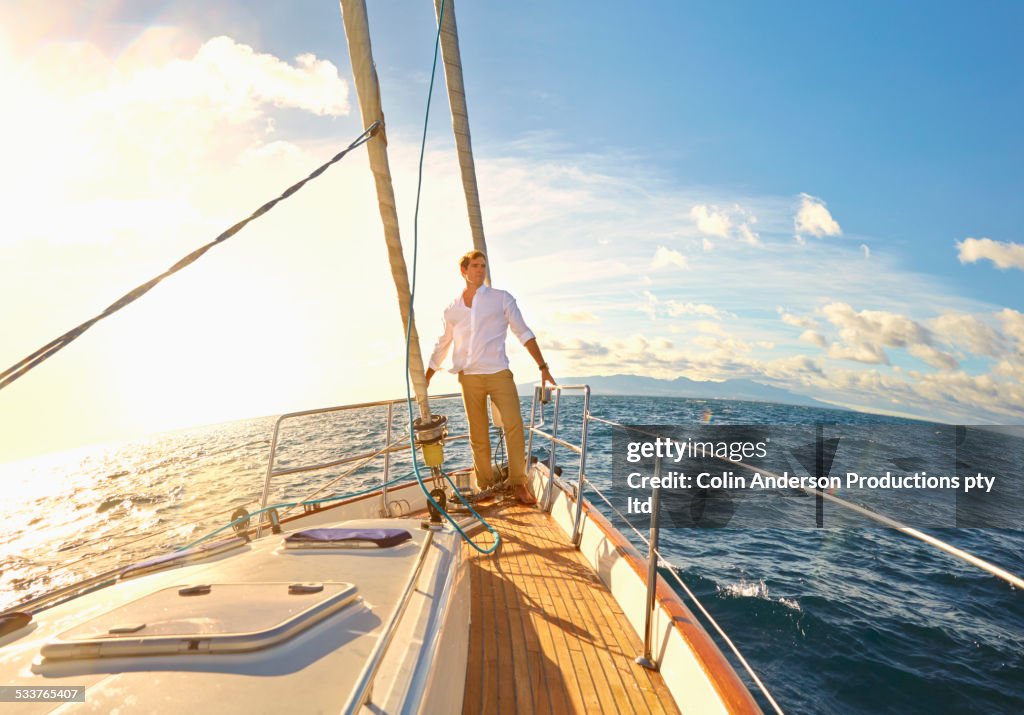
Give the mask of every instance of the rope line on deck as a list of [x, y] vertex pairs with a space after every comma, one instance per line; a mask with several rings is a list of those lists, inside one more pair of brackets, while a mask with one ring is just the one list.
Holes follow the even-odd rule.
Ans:
[[210, 242], [188, 254], [162, 273], [128, 292], [96, 316], [86, 321], [40, 348], [0, 374], [0, 389], [4, 388], [74, 341], [94, 324], [120, 310], [139, 298], [165, 279], [194, 262], [212, 248], [235, 235], [250, 222], [265, 214], [280, 202], [292, 196], [307, 183], [323, 174], [328, 168], [339, 161], [350, 152], [365, 143], [377, 132], [381, 125], [379, 121], [373, 123], [347, 147], [302, 180], [286, 189], [281, 195], [263, 205], [246, 218], [230, 227]]

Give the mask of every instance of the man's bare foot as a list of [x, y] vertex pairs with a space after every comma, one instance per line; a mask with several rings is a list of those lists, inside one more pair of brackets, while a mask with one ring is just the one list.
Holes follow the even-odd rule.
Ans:
[[532, 495], [528, 488], [525, 484], [518, 484], [513, 487], [513, 494], [520, 503], [526, 505], [535, 505], [537, 502], [536, 498]]

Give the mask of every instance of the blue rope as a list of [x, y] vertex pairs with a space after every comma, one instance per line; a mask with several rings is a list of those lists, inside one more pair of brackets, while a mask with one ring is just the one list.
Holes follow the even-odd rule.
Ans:
[[[418, 168], [418, 178], [414, 219], [414, 236], [411, 285], [410, 290], [410, 310], [406, 333], [405, 375], [407, 391], [407, 403], [409, 414], [409, 425], [410, 443], [415, 445], [413, 403], [410, 373], [410, 360], [411, 328], [414, 317], [414, 305], [418, 248], [418, 219], [422, 189], [424, 157], [432, 94], [435, 80], [440, 36], [446, 1], [442, 0], [438, 16], [438, 30], [436, 35], [433, 62], [425, 115]], [[443, 475], [452, 488], [455, 495], [472, 514], [495, 538], [494, 542], [487, 550], [478, 546], [434, 499], [429, 492], [420, 473], [415, 447], [411, 451], [416, 478], [426, 498], [446, 519], [470, 546], [481, 554], [492, 554], [499, 546], [501, 541], [498, 532], [483, 519], [463, 497], [448, 475]]]

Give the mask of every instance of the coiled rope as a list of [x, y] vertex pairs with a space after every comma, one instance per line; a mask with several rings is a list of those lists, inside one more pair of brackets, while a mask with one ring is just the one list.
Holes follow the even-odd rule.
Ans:
[[194, 262], [212, 248], [235, 235], [250, 222], [265, 214], [280, 202], [296, 193], [308, 182], [318, 177], [353, 150], [365, 143], [378, 131], [380, 124], [379, 120], [369, 127], [347, 147], [302, 180], [288, 188], [276, 198], [264, 204], [248, 217], [235, 224], [205, 245], [187, 255], [161, 274], [138, 286], [120, 298], [99, 314], [67, 332], [0, 373], [0, 390], [7, 386], [71, 343], [97, 322], [115, 313], [139, 298], [165, 279]]

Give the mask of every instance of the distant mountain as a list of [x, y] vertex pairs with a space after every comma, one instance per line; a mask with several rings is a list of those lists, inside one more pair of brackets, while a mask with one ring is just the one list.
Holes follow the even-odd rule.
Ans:
[[[835, 409], [841, 408], [780, 388], [763, 384], [747, 379], [731, 379], [720, 382], [704, 381], [695, 381], [684, 377], [668, 380], [632, 375], [611, 375], [613, 376], [557, 377], [561, 384], [589, 384], [594, 393], [602, 395], [677, 397], [694, 398], [738, 400], [758, 402], [766, 402]], [[533, 383], [517, 385], [520, 395], [532, 396]]]

